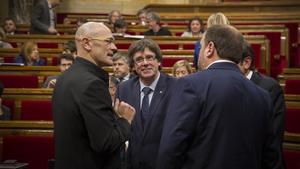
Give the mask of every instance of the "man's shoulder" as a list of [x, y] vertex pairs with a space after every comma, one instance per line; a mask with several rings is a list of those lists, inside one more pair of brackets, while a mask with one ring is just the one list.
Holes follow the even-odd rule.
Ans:
[[253, 74], [254, 78], [258, 79], [257, 81], [253, 80], [253, 82], [257, 84], [259, 86], [268, 91], [271, 91], [275, 86], [276, 88], [280, 87], [279, 83], [274, 79], [271, 77], [269, 77], [265, 75], [261, 74], [257, 72], [254, 72]]

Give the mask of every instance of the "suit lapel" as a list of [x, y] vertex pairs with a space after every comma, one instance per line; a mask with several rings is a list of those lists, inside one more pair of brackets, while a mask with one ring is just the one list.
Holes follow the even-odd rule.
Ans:
[[164, 74], [161, 73], [161, 75], [156, 87], [151, 101], [150, 108], [150, 115], [151, 115], [149, 120], [148, 121], [146, 125], [145, 123], [143, 137], [144, 139], [145, 135], [151, 126], [152, 122], [151, 122], [154, 117], [156, 114], [157, 113], [162, 113], [156, 110], [160, 107], [160, 105], [161, 101], [165, 94], [166, 90], [166, 84], [165, 79], [166, 79]]

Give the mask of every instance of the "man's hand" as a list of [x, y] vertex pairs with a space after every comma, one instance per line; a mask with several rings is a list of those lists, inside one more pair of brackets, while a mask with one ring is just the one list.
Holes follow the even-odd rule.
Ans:
[[53, 79], [49, 81], [48, 88], [54, 88], [56, 83], [56, 79]]
[[116, 101], [114, 105], [114, 109], [116, 114], [120, 117], [125, 119], [131, 124], [132, 121], [134, 117], [136, 112], [135, 109], [135, 108], [128, 104], [122, 101], [120, 103], [119, 99], [116, 99]]
[[58, 33], [56, 29], [53, 27], [49, 27], [48, 30], [49, 33], [52, 34], [57, 34]]

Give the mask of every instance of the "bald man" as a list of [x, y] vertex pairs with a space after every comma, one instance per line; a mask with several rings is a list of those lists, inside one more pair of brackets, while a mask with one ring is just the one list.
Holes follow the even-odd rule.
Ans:
[[122, 145], [129, 139], [130, 129], [130, 125], [135, 113], [134, 108], [123, 102], [116, 101], [114, 109], [112, 106], [112, 101], [108, 90], [109, 80], [108, 73], [103, 70], [102, 66], [110, 66], [113, 64], [112, 59], [113, 53], [116, 48], [111, 31], [104, 25], [100, 23], [89, 22], [82, 25], [77, 31], [75, 37], [78, 54], [73, 65], [58, 78], [53, 95], [54, 128], [55, 146], [55, 169], [64, 169], [119, 169], [121, 164], [120, 154]]

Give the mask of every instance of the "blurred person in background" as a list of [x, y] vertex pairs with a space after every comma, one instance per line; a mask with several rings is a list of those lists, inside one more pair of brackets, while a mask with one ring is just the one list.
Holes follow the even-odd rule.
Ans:
[[0, 80], [0, 120], [11, 120], [11, 112], [10, 108], [2, 104], [2, 97], [4, 90], [4, 86]]
[[15, 58], [14, 62], [17, 63], [22, 63], [26, 66], [44, 66], [45, 64], [45, 63], [44, 59], [41, 59], [39, 55], [39, 52], [38, 47], [36, 43], [32, 41], [27, 41], [29, 42], [25, 42], [25, 43], [22, 47], [19, 55]]
[[201, 37], [203, 35], [204, 31], [204, 26], [202, 21], [199, 17], [195, 17], [191, 19], [190, 18], [188, 26], [188, 30], [184, 32], [181, 36], [182, 37]]
[[189, 62], [185, 60], [180, 60], [178, 61], [174, 64], [172, 68], [172, 72], [173, 76], [177, 78], [186, 76], [192, 73], [192, 68]]
[[9, 17], [5, 19], [4, 22], [3, 26], [4, 30], [7, 35], [13, 35], [17, 33], [16, 30], [16, 25], [15, 21], [11, 18], [9, 18]]
[[147, 26], [148, 24], [149, 30], [145, 32], [144, 31], [144, 35], [149, 36], [172, 36], [172, 34], [166, 27], [162, 27], [160, 24], [160, 17], [158, 13], [154, 12], [149, 12], [146, 17], [147, 21]]
[[[69, 69], [69, 67], [73, 64], [74, 60], [74, 56], [70, 54], [61, 54], [58, 56], [59, 60], [59, 66], [58, 64], [61, 73], [68, 69]], [[44, 88], [54, 88], [58, 77], [60, 75], [55, 75], [57, 76], [51, 76], [47, 77], [47, 78], [43, 85]]]
[[3, 29], [3, 28], [0, 27], [0, 48], [13, 48], [12, 45], [8, 42], [7, 41], [7, 37]]

